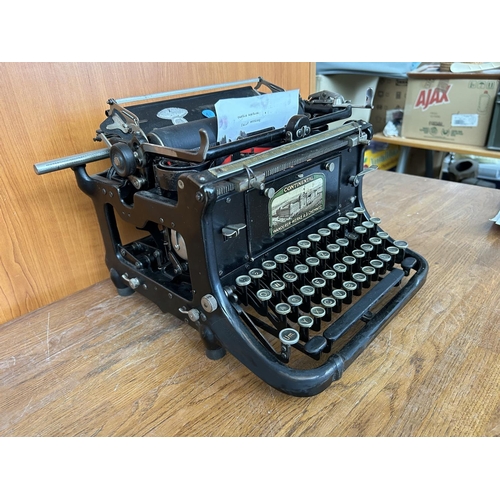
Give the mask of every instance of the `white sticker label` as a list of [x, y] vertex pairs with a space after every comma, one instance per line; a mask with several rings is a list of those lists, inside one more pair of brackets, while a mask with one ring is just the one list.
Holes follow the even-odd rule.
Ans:
[[478, 122], [479, 116], [476, 114], [453, 114], [451, 121], [451, 126], [456, 127], [478, 127]]
[[156, 114], [158, 118], [167, 120], [171, 120], [174, 125], [188, 122], [183, 118], [189, 113], [186, 109], [174, 107], [169, 108], [165, 108], [161, 110]]

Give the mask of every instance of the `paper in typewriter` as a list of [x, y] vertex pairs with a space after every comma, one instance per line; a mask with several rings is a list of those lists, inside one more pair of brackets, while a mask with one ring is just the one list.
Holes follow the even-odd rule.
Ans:
[[220, 143], [224, 143], [236, 140], [253, 132], [271, 128], [283, 128], [292, 116], [298, 113], [299, 101], [299, 90], [294, 90], [261, 95], [253, 97], [222, 99], [215, 104], [215, 108], [218, 121], [218, 132], [217, 139]]

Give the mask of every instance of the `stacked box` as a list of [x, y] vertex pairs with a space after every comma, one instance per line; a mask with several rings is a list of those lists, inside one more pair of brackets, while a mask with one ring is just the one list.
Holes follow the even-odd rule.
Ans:
[[373, 102], [373, 108], [370, 115], [370, 122], [373, 126], [374, 133], [382, 132], [386, 124], [386, 117], [387, 111], [395, 109], [404, 110], [407, 90], [407, 79], [385, 78], [380, 78], [378, 83]]
[[494, 79], [482, 78], [480, 74], [473, 78], [457, 78], [455, 74], [449, 76], [445, 73], [414, 77], [409, 73], [407, 95], [402, 128], [402, 136], [408, 138], [431, 140], [477, 146], [485, 146], [499, 81]]

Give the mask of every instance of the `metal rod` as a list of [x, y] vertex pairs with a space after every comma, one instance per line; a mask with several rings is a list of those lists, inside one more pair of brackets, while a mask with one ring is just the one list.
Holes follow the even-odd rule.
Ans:
[[95, 162], [109, 157], [109, 149], [105, 148], [103, 149], [97, 150], [85, 153], [78, 154], [44, 162], [34, 164], [34, 169], [36, 174], [40, 175], [78, 166], [84, 165], [88, 163]]
[[259, 82], [261, 78], [255, 78], [255, 79], [219, 84], [212, 85], [194, 88], [185, 89], [165, 92], [140, 96], [117, 99], [114, 101], [120, 104], [131, 102], [135, 102], [172, 96], [182, 94], [194, 92], [199, 92], [234, 86], [238, 85], [242, 85]]

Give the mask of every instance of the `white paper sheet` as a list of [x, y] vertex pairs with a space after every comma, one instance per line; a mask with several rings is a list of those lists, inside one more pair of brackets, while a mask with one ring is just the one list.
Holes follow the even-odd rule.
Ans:
[[245, 136], [250, 133], [270, 128], [283, 128], [292, 116], [298, 113], [299, 95], [299, 90], [279, 92], [244, 98], [221, 99], [215, 105], [216, 114], [218, 119], [218, 131], [217, 140], [221, 143], [233, 141]]

